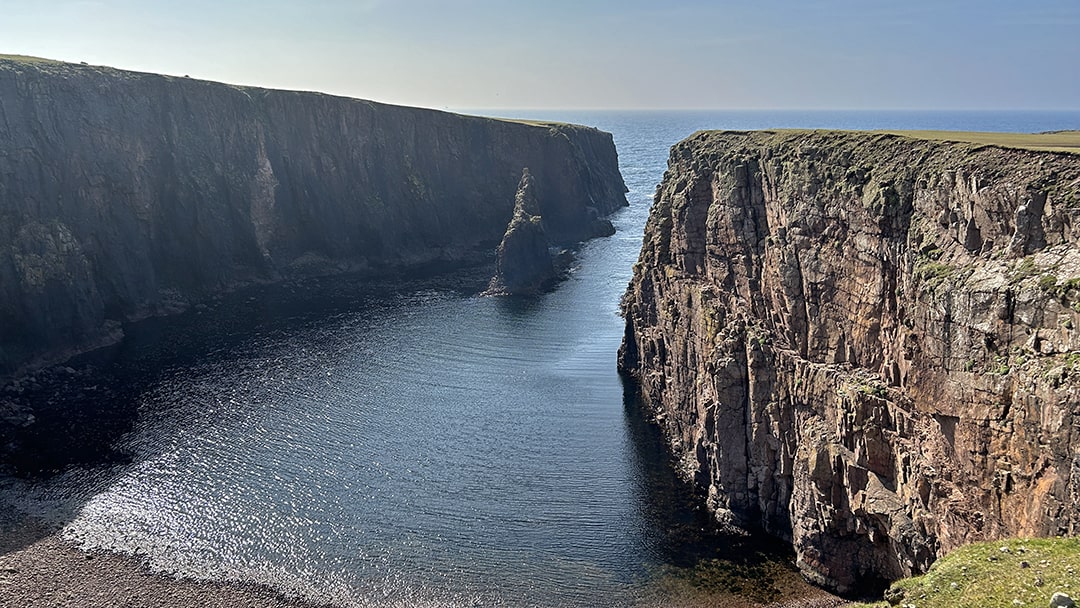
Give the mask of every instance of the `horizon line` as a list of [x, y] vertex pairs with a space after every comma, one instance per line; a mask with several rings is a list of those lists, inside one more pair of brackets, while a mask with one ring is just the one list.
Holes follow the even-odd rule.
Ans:
[[915, 108], [893, 107], [706, 107], [694, 108], [672, 107], [497, 107], [490, 108], [480, 107], [428, 107], [434, 109], [458, 113], [469, 112], [643, 112], [1071, 112], [1080, 113], [1080, 108], [1004, 107], [959, 108], [947, 107], [921, 107]]
[[372, 97], [363, 97], [349, 93], [304, 87], [272, 86], [181, 74], [168, 71], [147, 71], [140, 68], [120, 67], [103, 63], [94, 63], [17, 53], [0, 53], [0, 58], [17, 61], [27, 60], [66, 64], [75, 67], [87, 67], [104, 68], [140, 74], [173, 78], [188, 78], [193, 80], [238, 87], [290, 92], [321, 94], [383, 104], [464, 114], [486, 112], [684, 112], [905, 112], [1047, 112], [1080, 113], [1080, 107], [1065, 108], [1059, 107], [847, 107], [724, 107], [637, 107], [557, 106], [537, 107], [519, 106], [503, 107], [457, 106], [382, 100]]

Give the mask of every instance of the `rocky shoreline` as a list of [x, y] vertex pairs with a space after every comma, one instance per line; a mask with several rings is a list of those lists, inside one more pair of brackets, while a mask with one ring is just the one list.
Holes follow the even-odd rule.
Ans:
[[[5, 547], [0, 553], [0, 608], [249, 608], [332, 608], [331, 604], [317, 604], [284, 595], [272, 589], [254, 584], [178, 579], [165, 574], [152, 572], [147, 565], [136, 558], [105, 552], [85, 552], [72, 545], [56, 534], [52, 534], [5, 553], [8, 539], [0, 539], [0, 546]], [[823, 591], [807, 594], [803, 591], [793, 598], [767, 604], [759, 604], [732, 596], [723, 596], [724, 605], [736, 607], [795, 608], [838, 608], [848, 603]], [[645, 600], [642, 606], [676, 606], [688, 608], [716, 605], [717, 597], [706, 590], [699, 593], [688, 592], [665, 600]]]
[[[329, 608], [349, 606], [413, 606], [409, 599], [344, 597], [325, 603], [307, 600], [258, 583], [180, 578], [165, 571], [152, 569], [144, 556], [83, 549], [65, 534], [63, 526], [72, 513], [27, 510], [16, 498], [26, 490], [21, 481], [0, 476], [0, 608], [202, 608]], [[633, 603], [637, 608], [702, 608], [719, 605], [736, 608], [840, 608], [849, 602], [806, 582], [788, 562], [731, 562], [703, 559], [692, 566], [668, 568], [656, 573], [653, 581], [641, 587]], [[431, 599], [419, 604], [425, 606], [476, 606], [478, 599], [459, 601]], [[747, 568], [764, 568], [759, 586], [746, 588]], [[518, 606], [513, 602], [496, 601], [495, 606]], [[753, 551], [748, 546], [733, 551]]]
[[153, 572], [137, 558], [107, 552], [84, 552], [62, 538], [59, 532], [42, 523], [15, 520], [11, 513], [4, 513], [0, 519], [0, 608], [122, 608], [319, 608], [319, 605], [292, 598], [265, 587], [251, 584], [180, 579]]

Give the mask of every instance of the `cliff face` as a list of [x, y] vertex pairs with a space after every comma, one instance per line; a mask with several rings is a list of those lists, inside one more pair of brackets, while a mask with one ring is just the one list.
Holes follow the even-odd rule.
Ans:
[[824, 585], [850, 592], [925, 569], [939, 554], [973, 540], [1080, 533], [1080, 178], [1080, 156], [911, 139], [892, 135], [826, 132], [698, 133], [674, 147], [646, 229], [642, 252], [624, 303], [627, 325], [619, 366], [636, 378], [689, 476], [707, 491], [709, 505], [721, 519], [762, 528], [792, 541], [802, 570]]
[[626, 204], [611, 135], [579, 126], [499, 121], [307, 93], [264, 90], [86, 66], [0, 58], [0, 376], [36, 358], [51, 358], [116, 338], [120, 322], [179, 308], [214, 292], [245, 282], [355, 270], [379, 273], [430, 263], [452, 263], [491, 255], [511, 218], [519, 177], [527, 166], [543, 192], [538, 201], [550, 240], [564, 245], [596, 235], [593, 219]]

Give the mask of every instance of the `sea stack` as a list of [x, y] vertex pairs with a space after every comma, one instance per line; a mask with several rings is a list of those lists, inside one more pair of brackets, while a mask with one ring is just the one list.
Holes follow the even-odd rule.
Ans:
[[305, 92], [277, 91], [28, 58], [0, 58], [0, 344], [0, 377], [15, 375], [121, 339], [125, 324], [145, 317], [178, 312], [244, 285], [344, 273], [397, 277], [419, 268], [446, 268], [489, 261], [512, 216], [522, 167], [529, 167], [547, 240], [565, 248], [597, 234], [596, 219], [627, 204], [611, 134], [576, 125], [489, 119]]
[[545, 290], [556, 278], [556, 271], [550, 249], [551, 245], [545, 231], [536, 194], [536, 184], [528, 168], [524, 168], [515, 198], [514, 211], [497, 251], [496, 272], [486, 293], [493, 295], [531, 294]]

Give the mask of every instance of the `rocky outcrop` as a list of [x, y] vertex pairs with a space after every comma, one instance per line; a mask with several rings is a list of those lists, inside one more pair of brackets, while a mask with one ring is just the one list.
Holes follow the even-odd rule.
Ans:
[[[548, 237], [540, 203], [541, 197], [536, 193], [539, 186], [525, 167], [515, 199], [514, 212], [496, 252], [496, 271], [484, 295], [530, 295], [539, 293], [553, 286], [560, 277], [565, 275], [566, 267], [572, 262], [573, 252], [558, 246]], [[616, 232], [609, 220], [599, 216], [595, 208], [587, 209], [589, 234], [593, 236], [610, 236]]]
[[0, 58], [0, 321], [0, 376], [39, 360], [49, 360], [118, 339], [124, 321], [179, 310], [214, 293], [246, 283], [292, 276], [357, 271], [384, 274], [420, 266], [489, 259], [513, 214], [514, 196], [523, 167], [529, 167], [539, 188], [537, 202], [551, 243], [563, 246], [598, 234], [594, 219], [627, 204], [611, 135], [586, 127], [493, 120], [309, 93], [267, 90], [38, 60]]
[[855, 592], [926, 568], [940, 554], [967, 542], [1009, 536], [1045, 536], [1080, 532], [1080, 156], [866, 133], [860, 132], [701, 132], [675, 146], [648, 222], [642, 252], [624, 303], [627, 327], [619, 365], [637, 380], [688, 476], [707, 494], [708, 505], [722, 520], [766, 530], [793, 542], [801, 569], [815, 580], [840, 591]]
[[550, 244], [545, 231], [538, 203], [535, 183], [527, 168], [523, 172], [515, 200], [514, 212], [497, 251], [496, 272], [486, 293], [493, 295], [526, 294], [539, 292], [555, 280], [556, 273], [550, 250]]

